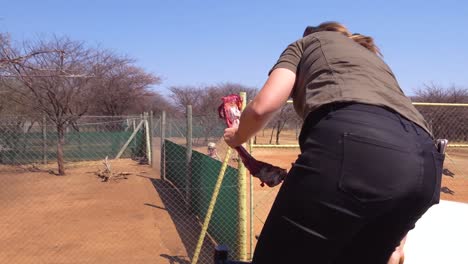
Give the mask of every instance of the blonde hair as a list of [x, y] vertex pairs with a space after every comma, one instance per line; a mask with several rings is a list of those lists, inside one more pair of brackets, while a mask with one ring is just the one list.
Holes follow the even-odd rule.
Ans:
[[331, 22], [327, 22], [321, 23], [318, 27], [308, 26], [305, 30], [303, 36], [304, 37], [310, 34], [321, 31], [330, 31], [339, 32], [346, 36], [377, 55], [382, 56], [381, 52], [377, 46], [374, 42], [373, 37], [367, 36], [357, 33], [352, 34], [343, 24], [336, 22]]

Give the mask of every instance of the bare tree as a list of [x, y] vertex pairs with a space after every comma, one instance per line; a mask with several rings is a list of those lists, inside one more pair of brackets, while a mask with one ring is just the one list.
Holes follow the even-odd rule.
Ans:
[[279, 145], [280, 143], [280, 135], [283, 130], [285, 126], [289, 121], [294, 120], [295, 114], [293, 107], [291, 104], [285, 104], [279, 111], [271, 122], [273, 125], [272, 132], [269, 143], [272, 144], [272, 140], [274, 131], [276, 131], [276, 140], [275, 144]]
[[192, 86], [172, 87], [170, 89], [172, 98], [177, 110], [181, 113], [185, 113], [186, 105], [192, 105], [192, 110], [195, 122], [198, 124], [198, 130], [200, 135], [194, 135], [194, 138], [203, 138], [203, 144], [206, 144], [211, 137], [219, 137], [225, 127], [224, 123], [219, 119], [217, 110], [222, 101], [222, 97], [232, 94], [238, 94], [241, 92], [247, 92], [248, 95], [253, 97], [256, 93], [257, 89], [244, 86], [240, 84], [232, 83], [227, 82], [215, 85], [196, 87]]
[[[15, 80], [12, 82], [2, 82], [6, 87], [10, 89], [21, 102], [33, 102], [32, 107], [47, 115], [48, 119], [53, 122], [57, 130], [57, 153], [58, 175], [65, 175], [63, 146], [65, 142], [65, 130], [69, 125], [73, 124], [87, 111], [91, 88], [90, 83], [92, 76], [92, 62], [95, 55], [94, 51], [85, 47], [83, 43], [74, 41], [67, 38], [59, 38], [55, 37], [48, 41], [39, 41], [31, 43], [23, 43], [20, 51], [10, 47], [2, 48], [0, 57], [6, 62], [2, 68], [4, 78]], [[10, 83], [16, 83], [23, 88], [19, 89], [17, 85], [14, 86]]]
[[181, 113], [185, 113], [186, 107], [187, 105], [191, 105], [193, 109], [194, 114], [198, 112], [199, 109], [201, 109], [203, 92], [203, 88], [199, 87], [191, 86], [173, 86], [169, 88], [171, 93], [170, 96], [177, 110]]
[[163, 110], [171, 114], [176, 111], [174, 105], [172, 104], [164, 97], [160, 93], [153, 91], [149, 91], [144, 97], [140, 99], [139, 103], [134, 105], [129, 111], [129, 113], [139, 113], [153, 111], [154, 114], [160, 114]]
[[137, 108], [136, 105], [140, 104], [144, 97], [150, 96], [154, 96], [154, 93], [150, 91], [151, 85], [156, 85], [161, 83], [161, 78], [146, 72], [141, 68], [134, 65], [134, 60], [118, 56], [109, 52], [100, 52], [96, 59], [94, 66], [93, 72], [96, 77], [93, 81], [93, 96], [91, 101], [93, 107], [92, 111], [101, 114], [115, 116], [126, 114]]
[[[34, 102], [29, 100], [26, 103], [22, 97], [18, 96], [18, 91], [24, 91], [25, 87], [19, 82], [10, 76], [9, 70], [12, 65], [21, 65], [25, 60], [42, 53], [51, 52], [55, 51], [35, 51], [28, 54], [16, 56], [12, 55], [12, 48], [9, 35], [0, 33], [0, 114], [20, 117], [27, 116], [29, 117], [35, 113], [37, 115], [34, 110]], [[18, 102], [22, 102], [24, 104], [18, 104]], [[10, 88], [14, 86], [14, 90]]]
[[12, 106], [12, 102], [10, 98], [12, 97], [12, 92], [4, 85], [0, 82], [0, 116], [7, 114], [9, 114], [11, 111]]
[[[468, 141], [468, 127], [464, 124], [468, 124], [468, 113], [466, 107], [433, 106], [432, 106], [418, 106], [419, 112], [424, 116], [436, 138], [446, 138], [454, 142], [464, 142]], [[416, 96], [411, 99], [414, 101], [436, 103], [468, 103], [468, 89], [466, 88], [453, 85], [447, 88], [433, 83], [425, 85], [416, 91]]]
[[428, 102], [439, 103], [468, 103], [468, 88], [460, 87], [453, 85], [447, 88], [433, 83], [424, 84], [422, 88], [417, 89], [415, 93], [417, 95], [411, 99], [414, 101]]

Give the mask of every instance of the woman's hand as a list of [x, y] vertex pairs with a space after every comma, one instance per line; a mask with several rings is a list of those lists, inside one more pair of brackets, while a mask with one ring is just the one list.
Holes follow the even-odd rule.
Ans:
[[236, 128], [232, 127], [234, 128], [229, 128], [225, 129], [224, 134], [224, 136], [223, 136], [226, 143], [232, 148], [234, 148], [242, 144], [244, 142], [241, 142], [238, 136], [237, 132], [238, 128]]
[[294, 86], [296, 76], [295, 72], [288, 69], [279, 68], [272, 71], [264, 86], [253, 100], [247, 105], [239, 119], [239, 130], [236, 128], [229, 128], [225, 130], [224, 139], [229, 146], [234, 148], [247, 141], [263, 128], [275, 114], [286, 102]]

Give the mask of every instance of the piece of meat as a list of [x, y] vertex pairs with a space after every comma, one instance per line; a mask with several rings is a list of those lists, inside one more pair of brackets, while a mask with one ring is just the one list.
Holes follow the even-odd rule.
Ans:
[[[257, 160], [247, 152], [245, 148], [241, 146], [235, 148], [245, 166], [253, 176], [260, 179], [262, 188], [266, 183], [268, 187], [273, 187], [279, 184], [283, 181], [287, 174], [286, 170], [268, 163]], [[223, 102], [218, 108], [219, 117], [225, 121], [228, 127], [237, 127], [239, 124], [239, 120], [241, 112], [240, 109], [242, 105], [242, 99], [237, 94], [232, 94], [222, 98]]]

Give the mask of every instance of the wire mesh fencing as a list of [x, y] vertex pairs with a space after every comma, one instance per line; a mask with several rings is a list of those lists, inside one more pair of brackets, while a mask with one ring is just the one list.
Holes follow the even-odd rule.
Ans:
[[[207, 113], [191, 115], [186, 116], [159, 114], [154, 116], [84, 117], [74, 124], [68, 124], [64, 132], [63, 153], [68, 177], [46, 177], [41, 168], [56, 169], [58, 135], [56, 125], [40, 118], [36, 121], [19, 117], [4, 118], [0, 120], [0, 200], [3, 205], [0, 216], [0, 260], [11, 263], [32, 263], [39, 258], [46, 263], [71, 263], [78, 257], [81, 263], [146, 263], [150, 260], [180, 263], [212, 263], [213, 250], [216, 245], [228, 245], [231, 259], [250, 260], [255, 247], [257, 237], [260, 233], [280, 186], [272, 188], [260, 187], [260, 181], [246, 174], [235, 151], [229, 150], [223, 139], [225, 125], [216, 114]], [[442, 105], [416, 105], [431, 126], [436, 137], [448, 138], [450, 143], [444, 169], [443, 198], [468, 202], [467, 143], [467, 107]], [[252, 140], [252, 154], [255, 158], [289, 169], [299, 153], [297, 142], [302, 122], [292, 116], [284, 115], [272, 122]], [[139, 177], [128, 177], [126, 184], [110, 184], [105, 188], [93, 181], [94, 171], [104, 169], [103, 160], [107, 155], [111, 171], [128, 173]], [[134, 160], [144, 164], [151, 163], [156, 171], [147, 166], [139, 166]], [[155, 223], [149, 226], [147, 221], [154, 218]], [[38, 174], [29, 174], [38, 168]], [[17, 254], [18, 250], [23, 250], [23, 254]], [[148, 183], [151, 190], [145, 189]], [[132, 241], [130, 245], [124, 241]]]
[[58, 126], [46, 118], [36, 121], [21, 117], [0, 118], [0, 164], [10, 165], [45, 164], [54, 162], [57, 158], [59, 147], [63, 152], [63, 159], [67, 162], [86, 161], [103, 159], [107, 156], [112, 159], [118, 155], [123, 158], [133, 158], [142, 157], [146, 155], [143, 119], [139, 117], [100, 117], [84, 116], [76, 122], [63, 125], [63, 143], [59, 139]]
[[[213, 115], [193, 116], [191, 132], [190, 134], [186, 117], [172, 119], [167, 123], [168, 129], [166, 133], [170, 142], [166, 142], [166, 173], [177, 173], [179, 177], [168, 176], [173, 183], [186, 207], [192, 208], [195, 200], [204, 200], [196, 193], [200, 191], [193, 180], [204, 176], [193, 172], [194, 170], [198, 172], [196, 163], [202, 162], [194, 158], [199, 155], [221, 161], [227, 151], [227, 147], [221, 138], [225, 125]], [[260, 233], [280, 186], [272, 188], [264, 188], [259, 186], [259, 181], [247, 176], [246, 198], [240, 202], [248, 204], [244, 207], [238, 204], [238, 208], [245, 208], [243, 213], [239, 213], [235, 218], [239, 219], [236, 223], [232, 223], [221, 229], [228, 233], [228, 227], [232, 224], [236, 226], [237, 230], [245, 230], [246, 237], [237, 232], [237, 243], [232, 244], [227, 238], [221, 239], [212, 236], [211, 246], [218, 244], [228, 244], [233, 251], [231, 259], [243, 259], [239, 251], [247, 252], [247, 259], [252, 255], [256, 242], [256, 238]], [[467, 142], [466, 111], [468, 109], [449, 105], [440, 106], [428, 105], [417, 105], [418, 109], [424, 116], [433, 130], [436, 138], [448, 138], [452, 145], [449, 147], [444, 175], [452, 175], [455, 180], [467, 179], [465, 170], [468, 166], [462, 158], [467, 149], [463, 148]], [[261, 160], [289, 169], [300, 153], [297, 143], [302, 121], [292, 115], [285, 114], [271, 121], [269, 125], [252, 139], [250, 146], [253, 156]], [[201, 167], [201, 171], [211, 179], [211, 184], [205, 183], [208, 188], [205, 193], [212, 198], [213, 182], [218, 176], [219, 167], [211, 165], [207, 167]], [[456, 191], [460, 198], [454, 198], [468, 201], [468, 194], [466, 188], [458, 188]], [[215, 227], [227, 223], [225, 219], [211, 220], [210, 227], [216, 229]], [[228, 164], [233, 168], [238, 168], [239, 161], [234, 153]], [[200, 221], [198, 226], [202, 228], [206, 215], [198, 213], [196, 218]], [[447, 180], [447, 185], [442, 187], [442, 192], [449, 194], [453, 190]], [[235, 201], [240, 198], [232, 195], [231, 202], [234, 207]], [[178, 150], [174, 150], [174, 144], [183, 148]], [[232, 185], [232, 189], [228, 193], [235, 193], [236, 189]], [[207, 259], [211, 257], [209, 253], [210, 247], [208, 247]], [[239, 187], [241, 183], [231, 182]], [[229, 206], [224, 206], [223, 210], [228, 210]], [[241, 220], [243, 216], [246, 220], [244, 224]], [[229, 210], [223, 213], [229, 216]], [[217, 231], [209, 229], [208, 233]], [[228, 188], [223, 185], [221, 189]], [[186, 150], [190, 148], [192, 152]]]
[[447, 149], [443, 172], [443, 179], [441, 191], [441, 195], [442, 199], [455, 201], [468, 202], [468, 111], [468, 104], [427, 103], [415, 103], [416, 107], [425, 118], [429, 126], [433, 133], [435, 138], [443, 138], [449, 140], [449, 144]]
[[[443, 172], [442, 193], [442, 199], [463, 202], [468, 202], [468, 104], [462, 104], [415, 103], [415, 107], [424, 117], [427, 122], [435, 138], [444, 138], [449, 140]], [[284, 116], [284, 127], [280, 131], [278, 136], [278, 120], [274, 121], [270, 124], [262, 131], [257, 134], [251, 144], [252, 154], [258, 158], [288, 169], [290, 168], [290, 163], [294, 162], [300, 152], [297, 142], [301, 123], [297, 118]], [[272, 189], [261, 189], [255, 190], [254, 197], [254, 212], [256, 223], [255, 229], [258, 233], [262, 228], [279, 188], [276, 187]]]
[[161, 180], [155, 180], [154, 185], [167, 207], [176, 225], [187, 253], [187, 260], [199, 263], [211, 263], [214, 246], [221, 244], [227, 245], [232, 249], [230, 253], [234, 259], [248, 259], [247, 250], [247, 221], [245, 214], [247, 203], [245, 190], [240, 190], [241, 183], [239, 173], [237, 156], [233, 153], [227, 157], [229, 151], [227, 146], [222, 140], [225, 126], [216, 115], [196, 115], [181, 117], [167, 116], [164, 121], [164, 132], [158, 133], [164, 135], [162, 147]]
[[415, 103], [415, 105], [418, 110], [424, 117], [428, 123], [430, 129], [434, 135], [435, 138], [444, 138], [449, 140], [450, 146], [455, 147], [468, 147], [468, 104], [448, 104], [426, 103]]
[[[148, 126], [144, 116], [120, 116], [116, 117], [84, 116], [75, 122], [64, 125], [62, 142], [56, 124], [46, 118], [33, 119], [21, 116], [0, 117], [0, 201], [2, 205], [0, 214], [0, 263], [141, 263], [142, 258], [155, 258], [141, 253], [136, 256], [132, 253], [139, 249], [150, 252], [157, 243], [145, 238], [145, 234], [152, 231], [141, 228], [149, 216], [142, 208], [146, 198], [141, 180], [135, 176], [149, 170], [148, 161], [148, 139], [146, 131]], [[58, 175], [57, 163], [59, 148], [61, 148], [65, 171], [65, 175]], [[135, 246], [123, 246], [127, 241], [132, 241]]]

